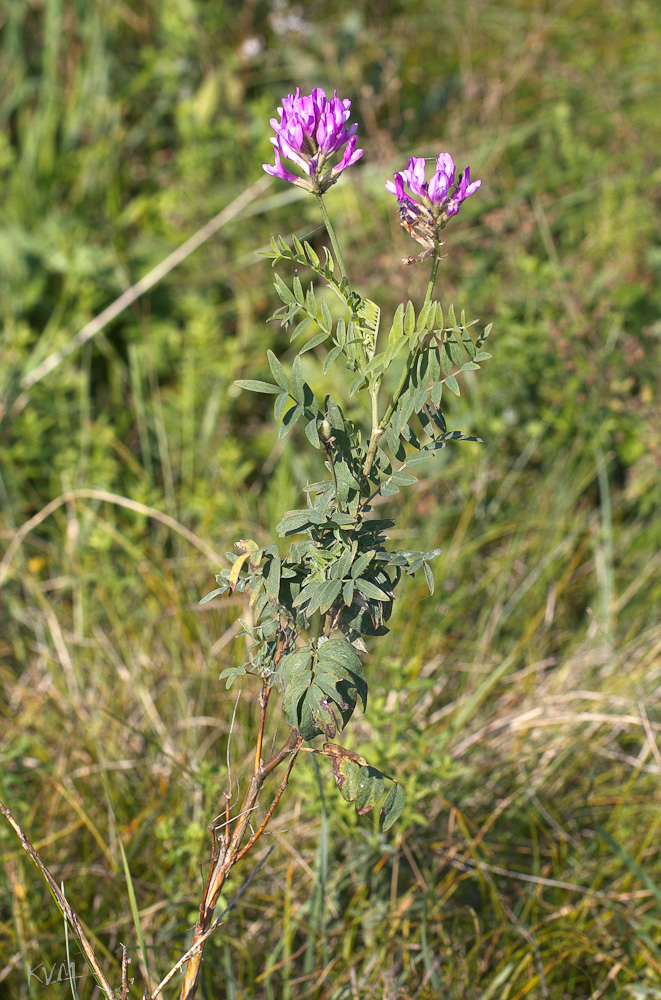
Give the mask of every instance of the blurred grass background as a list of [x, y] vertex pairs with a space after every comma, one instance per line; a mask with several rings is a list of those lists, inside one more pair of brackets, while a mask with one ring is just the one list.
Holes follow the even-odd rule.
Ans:
[[[24, 381], [37, 365], [257, 179], [271, 154], [268, 121], [284, 93], [320, 85], [352, 99], [366, 156], [328, 196], [355, 285], [391, 312], [401, 298], [421, 295], [427, 274], [399, 263], [411, 251], [383, 182], [411, 156], [447, 150], [484, 183], [451, 227], [438, 287], [442, 300], [494, 324], [493, 359], [449, 406], [449, 426], [480, 432], [486, 444], [448, 449], [405, 500], [404, 532], [416, 547], [442, 546], [432, 600], [422, 579], [408, 584], [388, 637], [370, 655], [371, 705], [347, 732], [345, 743], [406, 783], [409, 804], [399, 824], [385, 837], [341, 801], [326, 770], [302, 760], [268, 839], [274, 852], [208, 947], [200, 997], [340, 1000], [363, 998], [661, 998], [661, 625], [659, 351], [661, 304], [659, 58], [661, 13], [655, 0], [470, 0], [288, 4], [191, 0], [13, 0], [0, 11], [0, 414], [0, 535], [7, 573], [0, 591], [0, 792], [52, 869], [118, 980], [120, 941], [129, 946], [137, 981], [143, 981], [119, 847], [127, 851], [153, 986], [185, 948], [198, 905], [210, 817], [219, 810], [233, 700], [216, 678], [244, 652], [234, 637], [241, 598], [199, 608], [224, 552], [240, 537], [270, 538], [283, 510], [296, 505], [319, 456], [276, 443], [268, 401], [235, 391], [233, 379], [264, 374], [267, 345], [287, 357], [287, 336], [264, 321], [276, 304], [269, 267], [255, 254], [275, 231], [324, 242], [313, 202], [275, 183], [140, 300], [33, 386]], [[29, 971], [66, 961], [62, 922], [39, 875], [5, 824], [0, 830], [0, 996], [68, 996], [67, 982], [43, 987]], [[234, 779], [248, 767], [257, 692], [244, 683], [232, 743]], [[326, 384], [313, 351], [305, 374], [319, 390], [341, 392], [340, 376]], [[81, 979], [78, 994], [92, 996], [91, 979]], [[232, 893], [250, 872], [235, 869]]]

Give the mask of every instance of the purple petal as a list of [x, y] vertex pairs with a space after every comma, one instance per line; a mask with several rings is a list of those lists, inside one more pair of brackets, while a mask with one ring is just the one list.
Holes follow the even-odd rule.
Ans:
[[356, 149], [357, 137], [355, 136], [348, 141], [342, 161], [332, 170], [333, 175], [337, 175], [343, 170], [357, 162], [364, 155], [364, 149]]
[[309, 99], [317, 111], [321, 112], [328, 103], [325, 91], [321, 88], [314, 88], [312, 91]]
[[329, 137], [333, 136], [334, 127], [334, 123], [328, 120], [329, 116], [322, 115], [316, 130], [316, 139], [319, 149], [324, 152], [330, 151], [329, 147], [332, 145], [332, 137], [329, 142]]
[[386, 182], [386, 187], [391, 193], [395, 194], [398, 200], [404, 200], [406, 196], [404, 186], [403, 178], [401, 173], [394, 173], [394, 185], [392, 181]]
[[425, 195], [425, 179], [426, 163], [424, 158], [419, 158], [411, 157], [408, 163], [406, 171], [406, 179], [411, 190], [418, 195]]
[[455, 175], [455, 167], [453, 159], [449, 153], [441, 153], [437, 159], [437, 171], [442, 172], [448, 179], [450, 187], [454, 183]]
[[447, 175], [439, 169], [431, 178], [428, 185], [428, 194], [429, 198], [433, 204], [442, 204], [446, 199], [451, 183]]
[[279, 151], [276, 148], [275, 153], [275, 165], [265, 164], [262, 165], [265, 172], [271, 175], [292, 183], [303, 184], [305, 183], [300, 178], [286, 170], [282, 164]]
[[481, 186], [481, 180], [470, 182], [470, 168], [468, 165], [463, 172], [457, 189], [449, 200], [446, 210], [446, 215], [451, 216], [457, 214], [462, 203], [468, 197]]
[[481, 179], [470, 183], [470, 167], [467, 165], [463, 174], [461, 187], [464, 192], [464, 198], [466, 198], [481, 186]]
[[277, 138], [274, 144], [276, 148], [284, 158], [290, 160], [298, 165], [302, 169], [307, 170], [307, 158], [300, 154], [299, 150], [293, 147], [281, 133]]

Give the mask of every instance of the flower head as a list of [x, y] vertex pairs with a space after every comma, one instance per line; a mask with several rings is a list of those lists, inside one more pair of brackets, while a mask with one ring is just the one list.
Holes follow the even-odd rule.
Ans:
[[[274, 118], [270, 120], [276, 134], [270, 139], [275, 148], [275, 165], [264, 164], [263, 169], [268, 173], [320, 195], [336, 182], [342, 171], [360, 159], [364, 151], [356, 148], [358, 124], [346, 125], [350, 115], [351, 101], [338, 99], [336, 90], [333, 98], [328, 99], [323, 89], [315, 88], [309, 96], [301, 97], [299, 87], [294, 95], [288, 95], [277, 110], [281, 121]], [[290, 172], [282, 165], [282, 157], [294, 164], [307, 176], [303, 177]], [[324, 171], [327, 160], [346, 146], [340, 162]]]
[[441, 244], [440, 233], [451, 217], [458, 213], [461, 203], [482, 185], [480, 180], [470, 183], [470, 167], [466, 167], [457, 180], [454, 161], [449, 153], [441, 153], [436, 159], [436, 171], [427, 183], [425, 179], [426, 163], [424, 158], [411, 157], [405, 169], [394, 174], [394, 181], [387, 181], [385, 186], [388, 191], [396, 195], [399, 203], [401, 224], [425, 249], [424, 253], [408, 260], [419, 260], [437, 253]]

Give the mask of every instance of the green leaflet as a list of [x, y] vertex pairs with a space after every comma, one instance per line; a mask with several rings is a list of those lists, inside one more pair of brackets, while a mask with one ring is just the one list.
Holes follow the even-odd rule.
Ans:
[[403, 787], [399, 783], [395, 783], [389, 792], [381, 809], [380, 822], [380, 828], [384, 832], [390, 829], [402, 814], [406, 801], [406, 796]]
[[281, 560], [279, 556], [274, 556], [265, 566], [263, 572], [265, 582], [266, 592], [270, 600], [277, 601], [279, 593], [281, 574]]
[[382, 773], [368, 764], [360, 768], [358, 787], [356, 799], [356, 810], [359, 815], [363, 815], [370, 811], [378, 802], [381, 798], [383, 794], [385, 782]]
[[285, 535], [302, 531], [311, 524], [308, 512], [296, 511], [285, 515], [276, 527], [276, 529], [280, 535]]
[[248, 379], [246, 380], [238, 380], [234, 383], [239, 387], [251, 391], [262, 393], [277, 394], [281, 392], [281, 389], [277, 386], [260, 380]]
[[354, 802], [358, 815], [365, 815], [381, 800], [384, 794], [386, 781], [392, 782], [380, 812], [379, 824], [382, 831], [387, 831], [400, 816], [405, 806], [406, 796], [402, 786], [371, 765], [361, 756], [337, 744], [326, 742], [323, 747], [323, 753], [332, 760], [334, 777], [340, 793], [347, 802]]
[[360, 765], [351, 760], [344, 758], [338, 765], [336, 775], [336, 779], [340, 793], [347, 802], [355, 801], [359, 788]]
[[289, 391], [289, 383], [283, 367], [276, 355], [269, 349], [267, 353], [268, 362], [273, 376], [281, 390]]
[[283, 692], [283, 712], [288, 723], [299, 730], [305, 740], [311, 740], [323, 733], [331, 739], [346, 725], [354, 711], [358, 698], [366, 708], [367, 686], [364, 671], [358, 655], [346, 639], [332, 639], [316, 647], [311, 643], [283, 658], [278, 671]]

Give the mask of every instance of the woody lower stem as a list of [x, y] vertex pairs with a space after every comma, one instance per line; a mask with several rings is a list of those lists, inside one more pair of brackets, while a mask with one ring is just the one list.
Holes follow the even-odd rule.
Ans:
[[[197, 987], [205, 935], [213, 920], [213, 914], [226, 879], [232, 867], [243, 853], [241, 847], [252, 813], [265, 780], [272, 771], [287, 758], [297, 755], [302, 739], [296, 730], [292, 730], [288, 739], [280, 750], [275, 753], [267, 762], [255, 768], [228, 846], [221, 845], [217, 859], [213, 860], [204, 895], [200, 908], [200, 916], [196, 925], [192, 945], [200, 944], [200, 951], [190, 959], [186, 970], [179, 1000], [193, 1000]], [[287, 778], [293, 765], [291, 760]], [[259, 833], [263, 832], [265, 824], [260, 829]]]

